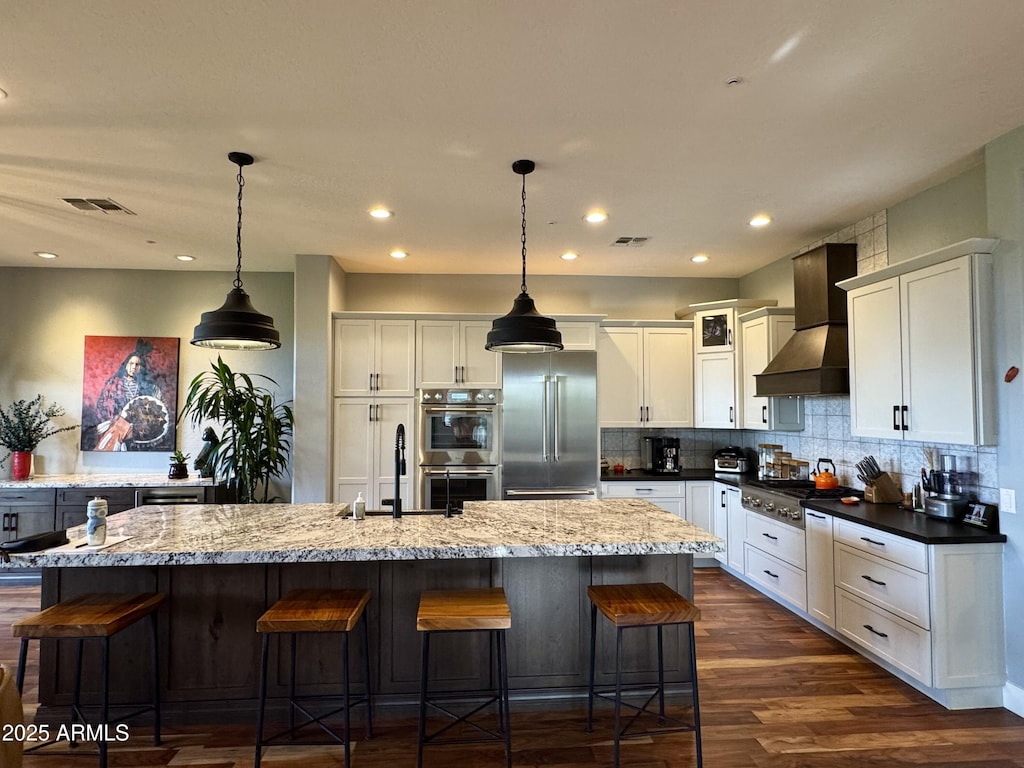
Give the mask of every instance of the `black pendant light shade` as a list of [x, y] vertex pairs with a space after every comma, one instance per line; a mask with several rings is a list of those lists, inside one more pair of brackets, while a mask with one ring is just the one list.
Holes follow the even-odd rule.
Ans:
[[280, 335], [274, 326], [272, 317], [260, 313], [254, 308], [248, 295], [243, 289], [240, 275], [241, 269], [241, 246], [242, 190], [244, 183], [242, 168], [253, 163], [254, 159], [251, 155], [239, 152], [230, 152], [228, 158], [239, 167], [237, 178], [238, 184], [238, 196], [236, 240], [237, 251], [236, 272], [233, 289], [229, 292], [223, 305], [217, 309], [202, 314], [200, 323], [195, 328], [191, 344], [202, 347], [222, 349], [249, 350], [262, 350], [275, 349], [281, 346]]
[[522, 191], [522, 233], [521, 237], [522, 251], [522, 277], [521, 292], [515, 300], [509, 313], [493, 321], [491, 330], [487, 336], [485, 349], [506, 353], [536, 353], [563, 350], [562, 338], [553, 319], [543, 316], [537, 311], [533, 300], [527, 292], [526, 277], [526, 175], [534, 171], [535, 165], [532, 160], [519, 160], [512, 164], [513, 171], [523, 176]]

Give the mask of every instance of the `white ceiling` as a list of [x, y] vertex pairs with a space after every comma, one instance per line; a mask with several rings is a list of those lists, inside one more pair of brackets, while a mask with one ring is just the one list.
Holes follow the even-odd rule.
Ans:
[[[509, 167], [518, 157], [536, 160], [538, 170], [527, 178], [529, 272], [533, 273], [738, 277], [979, 162], [983, 144], [1024, 122], [1024, 1], [1011, 0], [167, 0], [0, 0], [0, 121], [0, 266], [222, 270], [235, 268], [236, 167], [225, 158], [230, 150], [250, 152], [258, 161], [245, 172], [243, 270], [292, 270], [294, 254], [331, 254], [349, 272], [518, 273], [521, 179]], [[64, 197], [113, 198], [136, 216], [79, 212], [60, 200]], [[580, 217], [591, 207], [607, 208], [612, 218], [601, 226], [586, 225]], [[618, 236], [649, 236], [644, 248], [610, 247]], [[376, 203], [396, 211], [393, 219], [379, 223], [366, 213]], [[746, 222], [761, 211], [775, 219], [769, 228], [755, 231]], [[582, 254], [574, 264], [557, 258], [567, 248]], [[40, 249], [61, 255], [52, 263], [32, 255]], [[402, 263], [387, 256], [396, 247], [411, 253]], [[701, 251], [712, 260], [698, 267], [689, 258]], [[182, 253], [197, 257], [190, 266], [172, 259]]]

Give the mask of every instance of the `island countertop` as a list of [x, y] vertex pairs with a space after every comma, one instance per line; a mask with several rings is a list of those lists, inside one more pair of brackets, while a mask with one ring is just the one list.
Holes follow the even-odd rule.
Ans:
[[[602, 500], [518, 501], [466, 502], [464, 513], [447, 519], [440, 515], [410, 515], [397, 520], [387, 516], [372, 516], [356, 522], [348, 514], [348, 504], [156, 505], [126, 510], [108, 521], [108, 537], [129, 536], [126, 540], [95, 552], [88, 548], [13, 555], [10, 567], [81, 567], [247, 564], [355, 561], [418, 560], [662, 554], [712, 554], [725, 549], [722, 540], [642, 499], [627, 498]], [[67, 530], [72, 544], [84, 543], [84, 525]]]
[[166, 472], [162, 474], [151, 473], [147, 474], [130, 473], [108, 474], [90, 474], [86, 473], [70, 474], [35, 475], [25, 480], [0, 480], [0, 489], [16, 489], [91, 488], [107, 487], [144, 488], [184, 486], [209, 486], [213, 484], [213, 479], [193, 476], [185, 479], [169, 479]]

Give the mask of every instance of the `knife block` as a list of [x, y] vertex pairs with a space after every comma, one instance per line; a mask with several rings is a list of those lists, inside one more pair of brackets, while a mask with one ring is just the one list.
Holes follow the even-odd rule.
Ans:
[[872, 484], [866, 487], [864, 497], [866, 501], [873, 503], [896, 503], [902, 501], [903, 495], [902, 493], [888, 473], [884, 473], [873, 479]]

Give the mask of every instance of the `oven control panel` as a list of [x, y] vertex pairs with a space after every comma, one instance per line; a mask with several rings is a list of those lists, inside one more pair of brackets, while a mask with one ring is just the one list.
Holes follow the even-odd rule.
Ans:
[[501, 403], [501, 390], [497, 389], [422, 389], [419, 395], [420, 402], [424, 404], [453, 405], [493, 405]]

